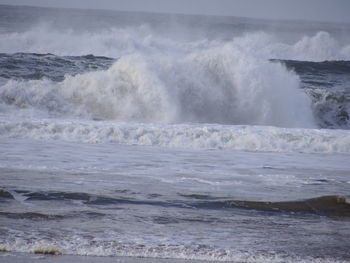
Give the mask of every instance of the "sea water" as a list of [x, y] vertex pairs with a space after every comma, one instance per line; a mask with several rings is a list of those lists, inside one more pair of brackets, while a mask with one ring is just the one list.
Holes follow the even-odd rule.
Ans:
[[256, 20], [242, 18], [169, 15], [88, 10], [53, 9], [0, 6], [0, 251], [98, 256], [120, 256], [246, 262], [349, 262], [350, 258], [350, 86], [350, 26], [346, 24]]

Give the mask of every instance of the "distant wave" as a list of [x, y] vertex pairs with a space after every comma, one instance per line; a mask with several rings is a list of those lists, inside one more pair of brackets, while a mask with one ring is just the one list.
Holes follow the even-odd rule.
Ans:
[[[43, 54], [39, 53], [27, 53], [20, 52], [16, 53], [0, 53], [0, 64], [1, 68], [0, 77], [6, 79], [29, 80], [39, 80], [45, 78], [55, 81], [63, 81], [66, 74], [67, 75], [74, 75], [90, 71], [107, 70], [119, 58], [115, 58], [100, 56], [96, 56], [91, 54], [80, 56], [60, 56], [55, 54], [47, 53]], [[283, 64], [300, 75], [307, 74], [311, 75], [316, 72], [321, 72], [324, 74], [350, 74], [350, 61], [344, 60], [328, 60], [319, 62], [299, 60], [268, 59], [273, 62], [279, 62]]]
[[327, 74], [350, 74], [350, 61], [342, 60], [335, 61], [333, 60], [318, 62], [314, 62], [299, 60], [270, 60], [273, 61], [280, 61], [284, 63], [287, 67], [294, 70], [299, 74], [303, 74], [307, 73], [311, 75], [312, 73], [321, 71], [322, 73]]
[[89, 71], [94, 71], [106, 69], [111, 66], [115, 59], [113, 58], [102, 57], [90, 55], [78, 56], [59, 56], [51, 54], [24, 53], [20, 52], [12, 54], [0, 53], [0, 79], [31, 80], [49, 79], [53, 81], [63, 81], [66, 74], [73, 75]]
[[58, 29], [54, 28], [48, 24], [39, 24], [24, 32], [9, 32], [0, 34], [0, 52], [5, 53], [14, 53], [18, 52], [35, 53], [51, 53], [63, 56], [80, 56], [88, 54], [99, 56], [113, 57], [117, 58], [129, 54], [137, 53], [158, 54], [183, 54], [195, 50], [229, 44], [242, 51], [251, 55], [268, 59], [272, 58], [308, 61], [343, 60], [350, 60], [350, 43], [342, 45], [326, 31], [320, 31], [313, 35], [306, 35], [294, 43], [285, 43], [272, 34], [262, 31], [252, 32], [241, 35], [225, 41], [203, 39], [193, 40], [170, 38], [157, 34], [146, 25], [122, 27], [112, 27], [97, 31], [89, 31], [83, 30], [79, 32], [69, 29]]

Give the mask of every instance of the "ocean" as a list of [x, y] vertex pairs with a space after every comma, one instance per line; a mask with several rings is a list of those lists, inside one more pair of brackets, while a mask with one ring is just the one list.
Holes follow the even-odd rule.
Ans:
[[103, 257], [116, 260], [124, 257], [145, 262], [175, 260], [220, 262], [350, 262], [350, 25], [320, 22], [276, 21], [231, 17], [175, 15], [97, 10], [57, 9], [7, 6], [1, 5], [0, 13], [0, 261], [18, 262], [18, 255], [28, 259], [38, 254], [55, 254], [65, 262], [65, 257], [82, 256], [97, 262]]

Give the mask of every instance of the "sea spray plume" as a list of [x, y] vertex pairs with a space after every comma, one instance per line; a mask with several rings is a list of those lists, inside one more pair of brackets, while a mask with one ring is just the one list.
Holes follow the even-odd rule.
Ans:
[[349, 54], [342, 54], [341, 48], [335, 39], [331, 37], [329, 33], [321, 31], [316, 34], [315, 36], [311, 37], [305, 36], [293, 46], [292, 52], [294, 53], [293, 55], [297, 58], [301, 60], [305, 60], [298, 54], [308, 54], [307, 60], [319, 61], [328, 60], [340, 60], [346, 57], [350, 58]]
[[170, 122], [174, 119], [166, 88], [156, 75], [157, 69], [155, 69], [151, 59], [147, 60], [141, 56], [131, 55], [120, 59], [106, 71], [93, 72], [79, 75], [73, 77], [69, 76], [65, 79], [61, 85], [61, 89], [63, 96], [80, 108], [91, 114], [92, 118], [110, 119], [122, 121], [161, 122]]
[[23, 32], [13, 32], [0, 34], [0, 51], [6, 53], [24, 52], [33, 53], [52, 53], [56, 55], [69, 56], [85, 55], [90, 54], [112, 57], [118, 57], [124, 54], [128, 54], [138, 50], [142, 50], [152, 52], [152, 48], [159, 48], [164, 41], [166, 45], [171, 47], [171, 42], [159, 37], [156, 42], [152, 40], [152, 31], [147, 25], [118, 27], [113, 27], [102, 29], [99, 31], [88, 30], [76, 31], [70, 28], [64, 28], [58, 29], [46, 23], [40, 23]]
[[199, 64], [201, 68], [213, 81], [213, 89], [219, 89], [222, 101], [214, 101], [212, 105], [221, 105], [217, 116], [226, 116], [222, 123], [245, 124], [272, 125], [287, 127], [313, 127], [313, 119], [310, 108], [310, 103], [307, 97], [298, 90], [299, 84], [299, 78], [293, 73], [286, 71], [284, 67], [277, 66], [265, 60], [253, 57], [248, 53], [231, 44], [227, 44], [222, 47], [215, 48], [206, 52], [202, 52], [193, 55], [194, 60]]
[[243, 36], [234, 38], [233, 40], [234, 44], [247, 51], [251, 52], [252, 55], [268, 59], [282, 59], [306, 61], [344, 60], [350, 60], [350, 45], [341, 46], [335, 38], [328, 32], [320, 31], [311, 36], [305, 35], [300, 39], [291, 44], [283, 43], [276, 35], [261, 31], [257, 32], [244, 34]]
[[184, 122], [196, 122], [234, 124], [272, 125], [287, 127], [315, 127], [311, 111], [310, 102], [305, 94], [298, 90], [299, 80], [295, 74], [286, 70], [284, 66], [253, 57], [229, 43], [216, 47], [196, 50], [185, 56], [169, 55], [154, 55], [136, 54], [122, 57], [107, 70], [67, 77], [61, 85], [61, 91], [64, 97], [96, 118], [127, 121], [171, 123]]
[[[185, 26], [178, 25], [181, 29], [177, 29], [176, 24], [171, 24], [167, 33], [161, 32], [146, 24], [127, 26], [112, 26], [96, 30], [88, 29], [76, 31], [68, 27], [58, 29], [50, 23], [40, 23], [22, 32], [7, 32], [0, 34], [0, 51], [7, 53], [23, 52], [36, 53], [52, 53], [58, 55], [81, 55], [92, 54], [97, 56], [118, 57], [137, 52], [157, 53], [161, 52], [166, 53], [172, 52], [187, 53], [192, 49], [226, 43], [228, 39], [232, 39], [234, 44], [242, 48], [253, 55], [267, 59], [284, 59], [313, 61], [336, 60], [350, 60], [350, 43], [339, 43], [335, 36], [328, 32], [322, 31], [315, 31], [305, 34], [302, 38], [296, 39], [287, 43], [281, 39], [280, 33], [271, 33], [269, 30], [245, 33], [242, 37], [241, 33], [235, 33], [233, 23], [232, 28], [233, 32], [219, 39], [214, 40], [203, 36], [195, 30], [184, 30]], [[183, 34], [177, 34], [179, 30]]]

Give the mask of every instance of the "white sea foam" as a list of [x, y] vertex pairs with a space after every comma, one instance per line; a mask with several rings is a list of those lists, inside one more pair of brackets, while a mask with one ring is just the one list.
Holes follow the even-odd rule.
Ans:
[[143, 124], [137, 123], [88, 122], [78, 121], [61, 121], [42, 120], [38, 121], [0, 121], [0, 133], [1, 137], [20, 138], [27, 138], [45, 140], [60, 140], [91, 143], [116, 143], [132, 145], [144, 145], [191, 149], [228, 149], [250, 151], [293, 152], [320, 153], [350, 153], [350, 131], [342, 130], [291, 129], [265, 126], [234, 126], [212, 125], [192, 125], [188, 124], [170, 125]]
[[143, 258], [166, 259], [183, 259], [188, 260], [211, 261], [236, 262], [254, 263], [255, 262], [269, 262], [274, 263], [284, 262], [321, 263], [345, 263], [348, 261], [329, 258], [309, 258], [303, 259], [298, 257], [288, 256], [283, 256], [273, 253], [252, 253], [247, 251], [243, 251], [217, 248], [209, 245], [176, 245], [172, 244], [150, 245], [128, 243], [127, 245], [121, 242], [113, 241], [98, 242], [94, 241], [90, 243], [80, 237], [77, 237], [79, 244], [73, 241], [49, 242], [35, 242], [19, 241], [12, 243], [6, 244], [0, 247], [5, 249], [10, 252], [15, 252], [43, 254], [60, 254], [90, 256], [115, 257], [134, 257]]

